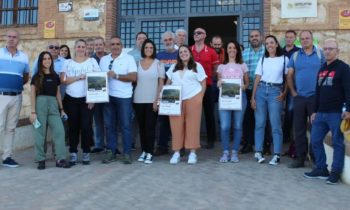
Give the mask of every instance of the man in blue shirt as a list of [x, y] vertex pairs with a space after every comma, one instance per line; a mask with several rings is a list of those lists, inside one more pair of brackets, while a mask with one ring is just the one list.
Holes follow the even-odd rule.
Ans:
[[16, 30], [11, 29], [7, 31], [5, 39], [6, 41], [6, 47], [0, 49], [0, 125], [0, 139], [3, 145], [2, 165], [9, 167], [18, 167], [18, 163], [12, 159], [12, 152], [15, 130], [18, 120], [22, 104], [22, 97], [23, 85], [29, 80], [29, 71], [28, 56], [17, 48], [20, 39], [19, 34]]
[[288, 166], [291, 168], [295, 168], [304, 167], [304, 162], [306, 158], [308, 149], [308, 142], [306, 134], [308, 125], [307, 122], [312, 113], [314, 113], [315, 101], [315, 91], [317, 80], [317, 74], [325, 60], [322, 50], [316, 48], [313, 44], [313, 36], [311, 31], [301, 31], [300, 37], [302, 48], [293, 54], [288, 64], [288, 71], [287, 80], [290, 92], [293, 97], [294, 113], [293, 120], [296, 155], [296, 159]]

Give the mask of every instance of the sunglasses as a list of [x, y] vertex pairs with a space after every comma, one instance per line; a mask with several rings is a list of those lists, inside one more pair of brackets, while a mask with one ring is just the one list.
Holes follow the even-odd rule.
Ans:
[[193, 35], [199, 35], [204, 34], [204, 32], [198, 31], [196, 32], [194, 32]]
[[110, 62], [109, 67], [108, 65], [109, 70], [112, 70], [112, 66], [113, 66], [114, 59], [113, 58]]
[[47, 47], [52, 50], [52, 49], [59, 50], [61, 48], [58, 46], [51, 45]]

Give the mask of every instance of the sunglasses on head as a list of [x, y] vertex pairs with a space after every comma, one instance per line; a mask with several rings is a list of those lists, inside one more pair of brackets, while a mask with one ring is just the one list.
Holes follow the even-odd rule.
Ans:
[[48, 49], [49, 48], [50, 49], [54, 49], [58, 50], [59, 48], [59, 46], [49, 45]]

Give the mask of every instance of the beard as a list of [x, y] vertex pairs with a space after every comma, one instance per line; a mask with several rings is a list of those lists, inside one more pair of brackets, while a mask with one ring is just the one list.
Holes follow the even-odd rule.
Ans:
[[220, 54], [221, 52], [221, 48], [214, 48], [217, 54]]

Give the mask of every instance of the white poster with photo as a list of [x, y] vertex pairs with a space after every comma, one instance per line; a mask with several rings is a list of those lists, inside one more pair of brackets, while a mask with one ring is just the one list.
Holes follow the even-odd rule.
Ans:
[[182, 100], [181, 99], [181, 86], [169, 85], [167, 85], [163, 87], [161, 94], [161, 98], [159, 104], [159, 110], [158, 114], [160, 115], [164, 115], [177, 116], [181, 115]]
[[296, 18], [313, 17], [317, 17], [317, 0], [281, 0], [281, 18]]
[[219, 99], [219, 109], [222, 110], [242, 110], [242, 80], [238, 78], [236, 79], [222, 79], [222, 84], [220, 88]]
[[108, 83], [108, 79], [107, 72], [90, 72], [86, 73], [86, 88], [87, 92], [86, 97], [86, 102], [89, 103], [102, 103], [109, 102]]

